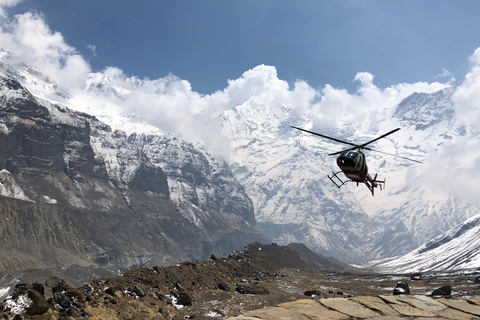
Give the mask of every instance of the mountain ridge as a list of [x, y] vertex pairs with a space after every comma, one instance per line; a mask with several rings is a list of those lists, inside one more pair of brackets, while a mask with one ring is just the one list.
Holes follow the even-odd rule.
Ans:
[[[451, 87], [432, 93], [415, 93], [402, 100], [398, 105], [365, 116], [365, 122], [357, 124], [361, 131], [351, 127], [321, 130], [306, 116], [297, 116], [292, 108], [284, 105], [277, 107], [277, 112], [268, 117], [276, 117], [274, 121], [265, 121], [265, 115], [251, 116], [263, 108], [249, 101], [224, 113], [224, 134], [232, 140], [237, 154], [232, 160], [232, 170], [247, 187], [247, 191], [254, 202], [259, 225], [266, 234], [279, 243], [303, 242], [318, 252], [344, 258], [351, 262], [364, 261], [407, 253], [434, 237], [479, 212], [478, 204], [454, 195], [443, 194], [436, 186], [421, 185], [413, 180], [417, 177], [426, 180], [426, 172], [433, 177], [435, 161], [429, 154], [438, 153], [444, 145], [476, 132], [475, 128], [464, 124], [456, 118], [453, 106], [456, 87]], [[356, 188], [348, 184], [338, 191], [325, 176], [332, 171], [338, 171], [333, 157], [325, 156], [329, 152], [341, 150], [343, 146], [315, 136], [294, 132], [290, 125], [301, 127], [334, 137], [357, 143], [370, 140], [397, 127], [403, 130], [375, 143], [374, 149], [381, 150], [424, 161], [424, 165], [413, 165], [408, 161], [372, 153], [366, 154], [371, 174], [378, 172], [380, 179], [387, 178], [386, 190], [377, 192], [374, 199], [362, 188]], [[335, 230], [328, 231], [329, 227], [321, 223], [326, 218], [336, 225]], [[324, 238], [311, 241], [311, 235], [317, 233], [323, 234]], [[290, 212], [286, 214], [282, 206], [278, 207], [283, 201]], [[326, 245], [325, 235], [335, 243]], [[247, 133], [254, 139], [249, 141]]]
[[2, 270], [67, 266], [72, 264], [125, 268], [153, 265], [170, 265], [180, 261], [203, 259], [213, 253], [225, 254], [254, 241], [266, 241], [256, 227], [252, 204], [224, 162], [214, 158], [207, 153], [180, 139], [166, 136], [128, 135], [121, 131], [112, 131], [110, 127], [88, 114], [77, 112], [35, 97], [16, 81], [0, 78], [0, 141], [2, 149], [0, 153], [0, 206], [2, 238], [0, 264]]
[[[333, 126], [310, 113], [302, 114], [292, 106], [273, 98], [265, 99], [255, 96], [239, 99], [227, 110], [210, 114], [199, 113], [195, 115], [205, 120], [205, 126], [217, 127], [221, 122], [223, 135], [230, 143], [229, 165], [236, 179], [242, 185], [252, 202], [258, 226], [270, 239], [281, 244], [300, 241], [321, 254], [330, 255], [354, 263], [405, 254], [436, 236], [480, 212], [478, 202], [462, 195], [466, 191], [473, 197], [473, 188], [462, 186], [467, 179], [474, 188], [476, 183], [465, 173], [468, 165], [461, 157], [468, 158], [468, 145], [478, 141], [478, 127], [457, 115], [459, 84], [431, 93], [418, 92], [408, 96], [402, 102], [358, 116], [355, 123]], [[422, 166], [392, 157], [367, 153], [368, 165], [372, 174], [378, 173], [379, 179], [387, 178], [386, 189], [373, 197], [362, 188], [349, 183], [338, 190], [325, 176], [336, 170], [334, 158], [325, 155], [343, 148], [337, 144], [293, 130], [293, 125], [354, 142], [368, 141], [394, 128], [401, 127], [399, 132], [375, 143], [376, 149], [424, 161]], [[114, 91], [116, 104], [129, 97], [128, 90], [140, 84], [128, 80], [129, 88], [123, 88], [106, 77], [91, 75], [85, 89], [91, 96], [109, 100]], [[134, 117], [119, 118], [112, 103], [94, 111], [107, 119], [113, 128], [124, 127], [128, 135], [136, 131], [147, 135], [161, 129], [142, 125], [142, 120]], [[16, 72], [22, 75], [26, 83], [36, 83], [37, 92], [56, 89], [43, 83], [23, 69]], [[68, 104], [68, 96], [51, 92], [50, 97], [54, 96]], [[195, 209], [190, 208], [187, 215], [195, 219]], [[460, 151], [456, 160], [451, 156]], [[81, 110], [91, 110], [87, 104]], [[163, 88], [169, 84], [164, 78]], [[4, 70], [9, 63], [3, 61]], [[463, 150], [455, 145], [466, 146]]]

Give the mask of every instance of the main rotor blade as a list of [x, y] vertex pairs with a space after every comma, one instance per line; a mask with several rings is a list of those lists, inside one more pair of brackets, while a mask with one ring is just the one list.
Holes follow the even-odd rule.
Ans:
[[372, 143], [389, 135], [401, 129], [402, 128], [397, 128], [393, 130], [375, 139], [361, 145], [359, 145], [360, 148], [364, 148], [367, 145]]
[[372, 151], [388, 155], [400, 158], [411, 161], [416, 162], [422, 164], [423, 164], [422, 162], [412, 159], [408, 158], [393, 154], [388, 153], [381, 151], [376, 150], [369, 148], [363, 148], [366, 150]]
[[342, 153], [346, 151], [349, 151], [357, 149], [358, 148], [351, 148], [349, 149], [343, 150], [336, 152], [328, 154], [329, 156], [336, 155]]
[[330, 137], [317, 133], [300, 128], [294, 126], [290, 126], [293, 128], [309, 133], [325, 138], [338, 142], [350, 145], [355, 147], [359, 147], [358, 145], [348, 142], [344, 141], [334, 138]]

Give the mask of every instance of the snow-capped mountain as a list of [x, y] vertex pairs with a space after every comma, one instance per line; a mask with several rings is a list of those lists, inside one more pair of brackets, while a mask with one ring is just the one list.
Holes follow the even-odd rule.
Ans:
[[[362, 261], [404, 254], [476, 214], [480, 211], [476, 202], [437, 190], [417, 180], [428, 180], [429, 175], [442, 175], [452, 169], [444, 161], [451, 158], [440, 153], [443, 145], [467, 138], [471, 141], [478, 141], [478, 128], [464, 124], [455, 117], [452, 98], [457, 88], [451, 87], [432, 93], [414, 93], [396, 106], [368, 115], [355, 129], [351, 127], [322, 131], [322, 127], [315, 127], [308, 117], [299, 117], [289, 106], [266, 106], [250, 101], [225, 112], [223, 122], [224, 134], [230, 138], [236, 151], [232, 161], [233, 172], [246, 187], [247, 192], [254, 202], [256, 216], [260, 226], [265, 233], [279, 243], [294, 241], [304, 243], [318, 252], [349, 261]], [[345, 149], [344, 145], [294, 130], [289, 125], [294, 125], [352, 142], [366, 142], [399, 126], [401, 130], [372, 145], [375, 149], [426, 162], [422, 165], [402, 159], [367, 152], [367, 161], [371, 173], [378, 173], [380, 179], [387, 178], [386, 191], [377, 191], [374, 198], [364, 186], [347, 185], [338, 190], [327, 178], [327, 174], [339, 170], [335, 163], [335, 158], [327, 156], [328, 153]], [[452, 172], [452, 180], [457, 179]], [[450, 184], [455, 181], [443, 181]]]
[[114, 130], [94, 117], [36, 97], [15, 80], [0, 78], [0, 214], [0, 231], [2, 235], [0, 246], [0, 270], [21, 270], [29, 268], [63, 267], [75, 264], [82, 266], [96, 265], [117, 268], [173, 264], [181, 261], [207, 259], [211, 254], [226, 255], [252, 242], [266, 240], [256, 227], [252, 203], [224, 161], [181, 139], [158, 132], [154, 134], [136, 133], [128, 135], [121, 130]]
[[477, 215], [460, 224], [443, 234], [431, 240], [409, 253], [405, 255], [393, 258], [370, 262], [362, 266], [379, 272], [390, 273], [407, 273], [437, 271], [446, 271], [464, 269], [478, 268], [480, 264], [480, 215]]
[[293, 130], [289, 125], [299, 123], [298, 117], [289, 107], [265, 106], [251, 101], [223, 113], [224, 134], [232, 140], [236, 153], [232, 165], [234, 174], [245, 186], [247, 192], [253, 200], [258, 223], [266, 235], [281, 243], [300, 242], [323, 254], [333, 254], [342, 258], [358, 259], [363, 255], [365, 243], [361, 239], [364, 234], [373, 232], [368, 218], [352, 194], [348, 193], [342, 195], [330, 182], [326, 176], [334, 160], [323, 151], [333, 147], [329, 142], [303, 135]]
[[[463, 198], [458, 192], [467, 189], [463, 186], [469, 182], [475, 186], [475, 178], [460, 176], [459, 172], [467, 169], [462, 167], [471, 165], [464, 154], [476, 149], [463, 144], [466, 139], [472, 144], [479, 140], [477, 126], [466, 124], [455, 116], [453, 97], [458, 87], [451, 87], [430, 94], [424, 93], [415, 93], [403, 100], [394, 110], [392, 117], [383, 121], [383, 126], [391, 127], [397, 125], [402, 128], [403, 133], [391, 138], [399, 154], [424, 161], [423, 165], [413, 166], [403, 161], [391, 161], [380, 163], [379, 167], [392, 175], [394, 179], [390, 179], [387, 192], [377, 199], [376, 208], [365, 207], [375, 212], [373, 219], [379, 228], [369, 240], [377, 254], [384, 257], [404, 254], [480, 212], [477, 202], [469, 198]], [[397, 167], [392, 168], [388, 165], [394, 163]], [[434, 184], [442, 184], [442, 188]], [[453, 190], [446, 194], [447, 189]]]
[[[274, 99], [267, 103], [255, 96], [235, 100], [231, 108], [210, 114], [202, 114], [201, 106], [194, 116], [204, 118], [206, 126], [216, 127], [221, 122], [221, 131], [230, 143], [232, 151], [229, 160], [232, 172], [252, 201], [258, 226], [268, 238], [281, 244], [300, 242], [319, 253], [332, 256], [347, 262], [360, 262], [405, 254], [480, 212], [478, 202], [473, 195], [479, 180], [469, 176], [473, 162], [470, 152], [480, 145], [480, 127], [473, 121], [466, 121], [457, 114], [459, 91], [465, 89], [462, 83], [431, 93], [414, 93], [401, 102], [356, 118], [357, 122], [335, 127], [323, 127], [310, 113], [302, 114], [293, 106]], [[0, 71], [36, 88], [35, 92], [66, 104], [73, 103], [78, 110], [94, 114], [114, 129], [121, 129], [138, 148], [152, 136], [162, 136], [163, 132], [135, 117], [126, 117], [119, 114], [115, 106], [129, 100], [134, 89], [141, 84], [129, 78], [124, 88], [106, 73], [90, 75], [86, 81], [84, 99], [74, 101], [32, 70], [29, 66], [13, 67], [3, 57]], [[422, 165], [402, 159], [366, 151], [369, 173], [386, 180], [386, 191], [376, 190], [374, 198], [363, 185], [347, 184], [339, 190], [327, 179], [327, 174], [339, 170], [333, 157], [326, 154], [344, 149], [344, 145], [292, 129], [291, 124], [300, 127], [351, 142], [358, 143], [369, 141], [399, 126], [401, 130], [370, 145], [375, 149], [422, 161]], [[143, 151], [151, 159], [157, 159], [157, 165], [162, 166], [162, 150], [155, 150], [154, 138]], [[167, 80], [157, 88], [147, 88], [151, 97], [163, 94], [179, 95], [178, 90], [168, 91]], [[201, 225], [195, 207], [183, 211], [184, 216]], [[168, 181], [172, 194], [188, 189], [183, 184]], [[89, 107], [88, 100], [93, 97], [100, 97], [104, 102], [100, 108]], [[202, 202], [204, 191], [196, 192], [197, 200]], [[202, 163], [190, 158], [186, 163]], [[96, 148], [98, 153], [102, 153], [105, 146]], [[119, 146], [111, 145], [109, 153]], [[177, 206], [182, 207], [183, 200], [178, 200]], [[470, 193], [470, 197], [464, 197], [463, 193]], [[172, 168], [173, 175], [179, 168]]]

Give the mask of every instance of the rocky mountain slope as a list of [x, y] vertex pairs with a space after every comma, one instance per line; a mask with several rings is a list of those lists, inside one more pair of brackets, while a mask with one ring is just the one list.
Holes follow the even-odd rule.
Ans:
[[201, 318], [220, 317], [239, 313], [244, 308], [250, 309], [263, 303], [260, 298], [264, 297], [272, 303], [289, 300], [289, 293], [274, 292], [270, 293], [269, 289], [276, 278], [283, 277], [276, 273], [285, 268], [308, 271], [336, 272], [352, 270], [349, 266], [333, 259], [328, 259], [312, 252], [299, 243], [286, 246], [268, 245], [253, 242], [242, 250], [233, 252], [228, 258], [218, 258], [213, 255], [209, 259], [199, 262], [184, 262], [176, 266], [133, 269], [118, 277], [92, 279], [78, 289], [58, 278], [38, 279], [32, 284], [21, 282], [10, 285], [4, 282], [3, 297], [7, 297], [4, 303], [0, 303], [0, 315], [22, 314], [26, 317], [33, 316], [49, 319], [70, 316], [76, 318], [86, 317], [108, 319], [116, 319], [121, 316], [126, 316], [132, 319], [171, 319], [182, 316], [195, 314]]
[[179, 139], [160, 133], [127, 135], [121, 131], [112, 131], [110, 127], [93, 117], [35, 97], [15, 80], [0, 78], [0, 218], [0, 270], [21, 270], [29, 268], [62, 267], [74, 264], [85, 266], [89, 265], [122, 268], [157, 265], [169, 265], [181, 261], [204, 259], [212, 254], [226, 254], [251, 242], [265, 240], [256, 227], [252, 203], [225, 163], [214, 158], [205, 151]]
[[480, 215], [477, 215], [460, 224], [443, 234], [431, 240], [409, 253], [405, 255], [393, 258], [370, 262], [363, 265], [364, 267], [378, 272], [393, 273], [406, 273], [421, 272], [446, 271], [479, 268], [480, 262], [480, 239], [478, 235], [480, 234]]

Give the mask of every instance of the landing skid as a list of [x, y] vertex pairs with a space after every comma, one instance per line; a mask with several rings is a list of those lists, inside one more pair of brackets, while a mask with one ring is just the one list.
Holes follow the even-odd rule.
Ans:
[[328, 175], [327, 176], [334, 184], [334, 185], [340, 189], [345, 183], [350, 182], [356, 182], [358, 187], [360, 182], [364, 183], [370, 191], [373, 197], [374, 195], [374, 190], [377, 186], [380, 187], [381, 192], [385, 187], [385, 185], [386, 179], [382, 180], [384, 181], [376, 180], [377, 176], [377, 173], [373, 179], [372, 178], [368, 173], [366, 175], [359, 171], [358, 173], [361, 177], [362, 179], [361, 181], [347, 180], [343, 180], [337, 175], [342, 172], [344, 171], [339, 171], [337, 172], [332, 172], [332, 176]]
[[338, 175], [338, 173], [343, 172], [341, 171], [337, 172], [332, 172], [332, 177], [328, 175], [327, 176], [339, 189], [347, 182], [352, 182], [354, 181], [348, 180], [343, 181]]

